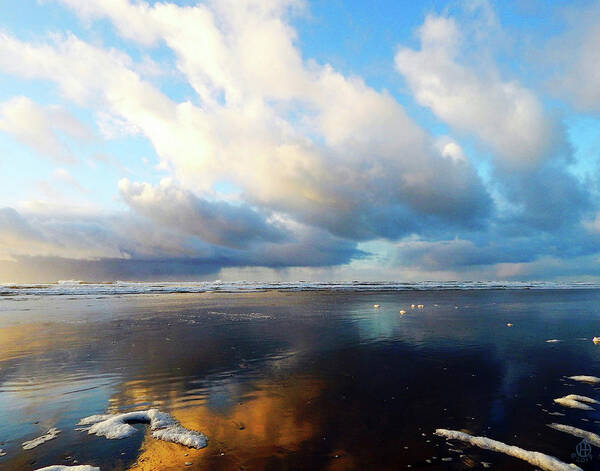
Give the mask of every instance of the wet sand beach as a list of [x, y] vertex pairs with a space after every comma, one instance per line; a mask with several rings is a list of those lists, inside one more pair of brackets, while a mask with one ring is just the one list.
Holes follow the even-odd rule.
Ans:
[[[460, 430], [546, 454], [588, 470], [600, 465], [600, 451], [594, 446], [588, 462], [579, 462], [575, 452], [581, 438], [547, 426], [556, 423], [600, 433], [600, 406], [589, 402], [590, 410], [566, 407], [553, 400], [574, 394], [600, 401], [599, 384], [567, 378], [576, 375], [600, 376], [600, 346], [591, 341], [600, 332], [599, 289], [486, 290], [363, 291], [276, 291], [229, 293], [14, 295], [0, 297], [0, 447], [7, 455], [0, 457], [0, 470], [33, 470], [52, 465], [90, 464], [106, 471], [118, 470], [359, 469], [481, 469], [487, 463], [499, 470], [536, 468], [519, 459], [435, 435], [436, 428]], [[208, 446], [198, 449], [154, 439], [148, 425], [135, 423], [136, 432], [118, 441], [76, 430], [81, 419], [96, 414], [113, 414], [154, 408], [169, 414], [184, 427], [207, 435]], [[60, 431], [55, 437], [28, 450], [21, 444], [41, 436], [54, 427]]]

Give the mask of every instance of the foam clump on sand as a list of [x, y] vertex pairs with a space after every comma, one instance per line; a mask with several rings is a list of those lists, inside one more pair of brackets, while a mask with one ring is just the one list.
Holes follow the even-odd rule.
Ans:
[[588, 383], [593, 384], [600, 383], [600, 378], [594, 376], [580, 375], [577, 375], [568, 377], [570, 379], [575, 381]]
[[168, 414], [155, 409], [118, 414], [95, 415], [82, 419], [78, 425], [92, 425], [88, 430], [88, 434], [93, 434], [111, 439], [120, 439], [125, 438], [133, 434], [137, 430], [130, 424], [135, 423], [149, 423], [152, 431], [152, 436], [156, 439], [181, 444], [188, 447], [200, 449], [207, 446], [208, 438], [202, 433], [187, 429], [179, 424], [173, 417]]
[[586, 439], [590, 444], [600, 448], [600, 436], [594, 433], [585, 430], [570, 426], [556, 423], [551, 423], [553, 424], [548, 424], [548, 427], [580, 438]]
[[36, 471], [101, 471], [100, 468], [89, 465], [76, 465], [74, 466], [56, 465], [46, 467], [35, 470]]
[[565, 407], [580, 409], [585, 410], [593, 410], [593, 408], [587, 404], [596, 404], [599, 402], [589, 397], [572, 394], [565, 396], [560, 398], [554, 399], [554, 402], [561, 405]]
[[22, 449], [27, 450], [32, 449], [46, 442], [55, 438], [59, 435], [60, 431], [59, 429], [53, 427], [48, 430], [45, 434], [32, 440], [28, 441], [22, 443]]
[[541, 469], [548, 471], [582, 471], [581, 468], [573, 464], [568, 464], [559, 460], [555, 457], [538, 452], [528, 451], [516, 446], [508, 445], [502, 442], [487, 438], [488, 437], [475, 436], [459, 431], [443, 429], [437, 429], [435, 433], [447, 439], [463, 441], [483, 449], [499, 452], [525, 461]]

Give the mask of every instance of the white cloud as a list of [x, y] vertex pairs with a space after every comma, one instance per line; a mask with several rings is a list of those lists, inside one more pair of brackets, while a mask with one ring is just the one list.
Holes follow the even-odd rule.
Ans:
[[120, 117], [103, 111], [96, 112], [96, 123], [103, 138], [109, 140], [137, 135], [140, 133], [140, 129], [134, 124]]
[[440, 153], [443, 157], [448, 158], [454, 161], [458, 162], [463, 161], [468, 161], [460, 145], [448, 136], [440, 136], [436, 141], [436, 145]]
[[556, 93], [581, 111], [598, 113], [600, 110], [600, 6], [597, 2], [591, 2], [589, 6], [583, 7], [579, 5], [566, 13], [567, 26], [564, 33], [544, 43], [544, 49], [539, 54], [548, 61], [552, 67], [545, 67], [554, 73], [549, 80], [551, 87]]
[[[227, 181], [240, 189], [247, 203], [286, 214], [299, 221], [324, 228], [337, 235], [362, 239], [381, 236], [394, 238], [415, 230], [425, 217], [449, 224], [473, 226], [486, 216], [491, 202], [476, 172], [467, 160], [443, 157], [434, 140], [408, 117], [402, 107], [388, 94], [369, 88], [360, 77], [346, 77], [331, 67], [304, 60], [295, 44], [295, 32], [284, 20], [296, 2], [268, 1], [211, 2], [182, 8], [173, 4], [115, 1], [68, 2], [85, 17], [108, 16], [124, 36], [145, 45], [163, 41], [176, 55], [178, 67], [200, 97], [200, 106], [188, 102], [176, 103], [132, 70], [132, 61], [121, 53], [92, 46], [71, 35], [46, 45], [27, 44], [7, 35], [0, 36], [0, 69], [26, 77], [56, 81], [66, 98], [97, 108], [145, 135], [153, 145], [163, 165], [186, 188], [198, 194], [209, 194], [215, 182]], [[146, 31], [138, 34], [136, 25], [143, 25]]]
[[[417, 32], [421, 43], [420, 51], [400, 46], [395, 57], [396, 68], [405, 78], [418, 103], [431, 109], [435, 115], [459, 132], [474, 135], [499, 157], [499, 163], [514, 169], [531, 167], [552, 153], [553, 147], [561, 140], [560, 130], [554, 120], [548, 117], [535, 94], [515, 80], [502, 80], [493, 63], [483, 60], [479, 67], [460, 62], [461, 53], [466, 49], [473, 46], [461, 32], [461, 28], [453, 18], [430, 14]], [[488, 10], [485, 21], [490, 22]]]
[[82, 142], [93, 140], [93, 134], [87, 127], [76, 118], [65, 110], [58, 106], [42, 107], [25, 96], [18, 96], [0, 104], [0, 130], [12, 135], [18, 140], [43, 155], [49, 156], [58, 161], [72, 163], [77, 160], [68, 146], [61, 137], [59, 133], [63, 134]]
[[88, 190], [70, 173], [66, 169], [62, 168], [56, 168], [53, 173], [54, 178], [81, 193], [88, 193]]

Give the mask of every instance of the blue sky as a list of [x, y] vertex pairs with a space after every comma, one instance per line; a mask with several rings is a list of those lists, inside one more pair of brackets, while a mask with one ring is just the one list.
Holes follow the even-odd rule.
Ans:
[[452, 279], [597, 279], [599, 258], [598, 155], [600, 99], [600, 8], [596, 2], [386, 1], [369, 2], [280, 0], [140, 1], [26, 0], [1, 4], [0, 29], [0, 281], [49, 281], [64, 278], [97, 279]]

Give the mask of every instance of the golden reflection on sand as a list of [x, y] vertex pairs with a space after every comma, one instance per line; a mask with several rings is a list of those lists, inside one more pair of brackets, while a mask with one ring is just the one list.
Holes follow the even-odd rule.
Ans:
[[[289, 381], [279, 386], [271, 384], [257, 384], [257, 390], [225, 412], [215, 412], [204, 405], [169, 411], [185, 427], [204, 432], [209, 438], [209, 446], [202, 450], [189, 449], [178, 445], [154, 440], [148, 432], [141, 447], [138, 459], [129, 469], [139, 471], [182, 469], [260, 469], [265, 460], [272, 456], [281, 456], [297, 449], [302, 442], [311, 438], [319, 431], [318, 426], [303, 417], [301, 412], [320, 392], [322, 385], [316, 381], [307, 379]], [[333, 461], [332, 471], [346, 469], [342, 459]], [[346, 454], [341, 451], [337, 454], [341, 457]]]
[[45, 352], [57, 347], [67, 345], [73, 341], [73, 336], [64, 332], [59, 335], [50, 335], [48, 326], [38, 323], [30, 323], [28, 324], [20, 324], [5, 326], [0, 329], [0, 362], [2, 362], [22, 357], [26, 357], [36, 352]]

